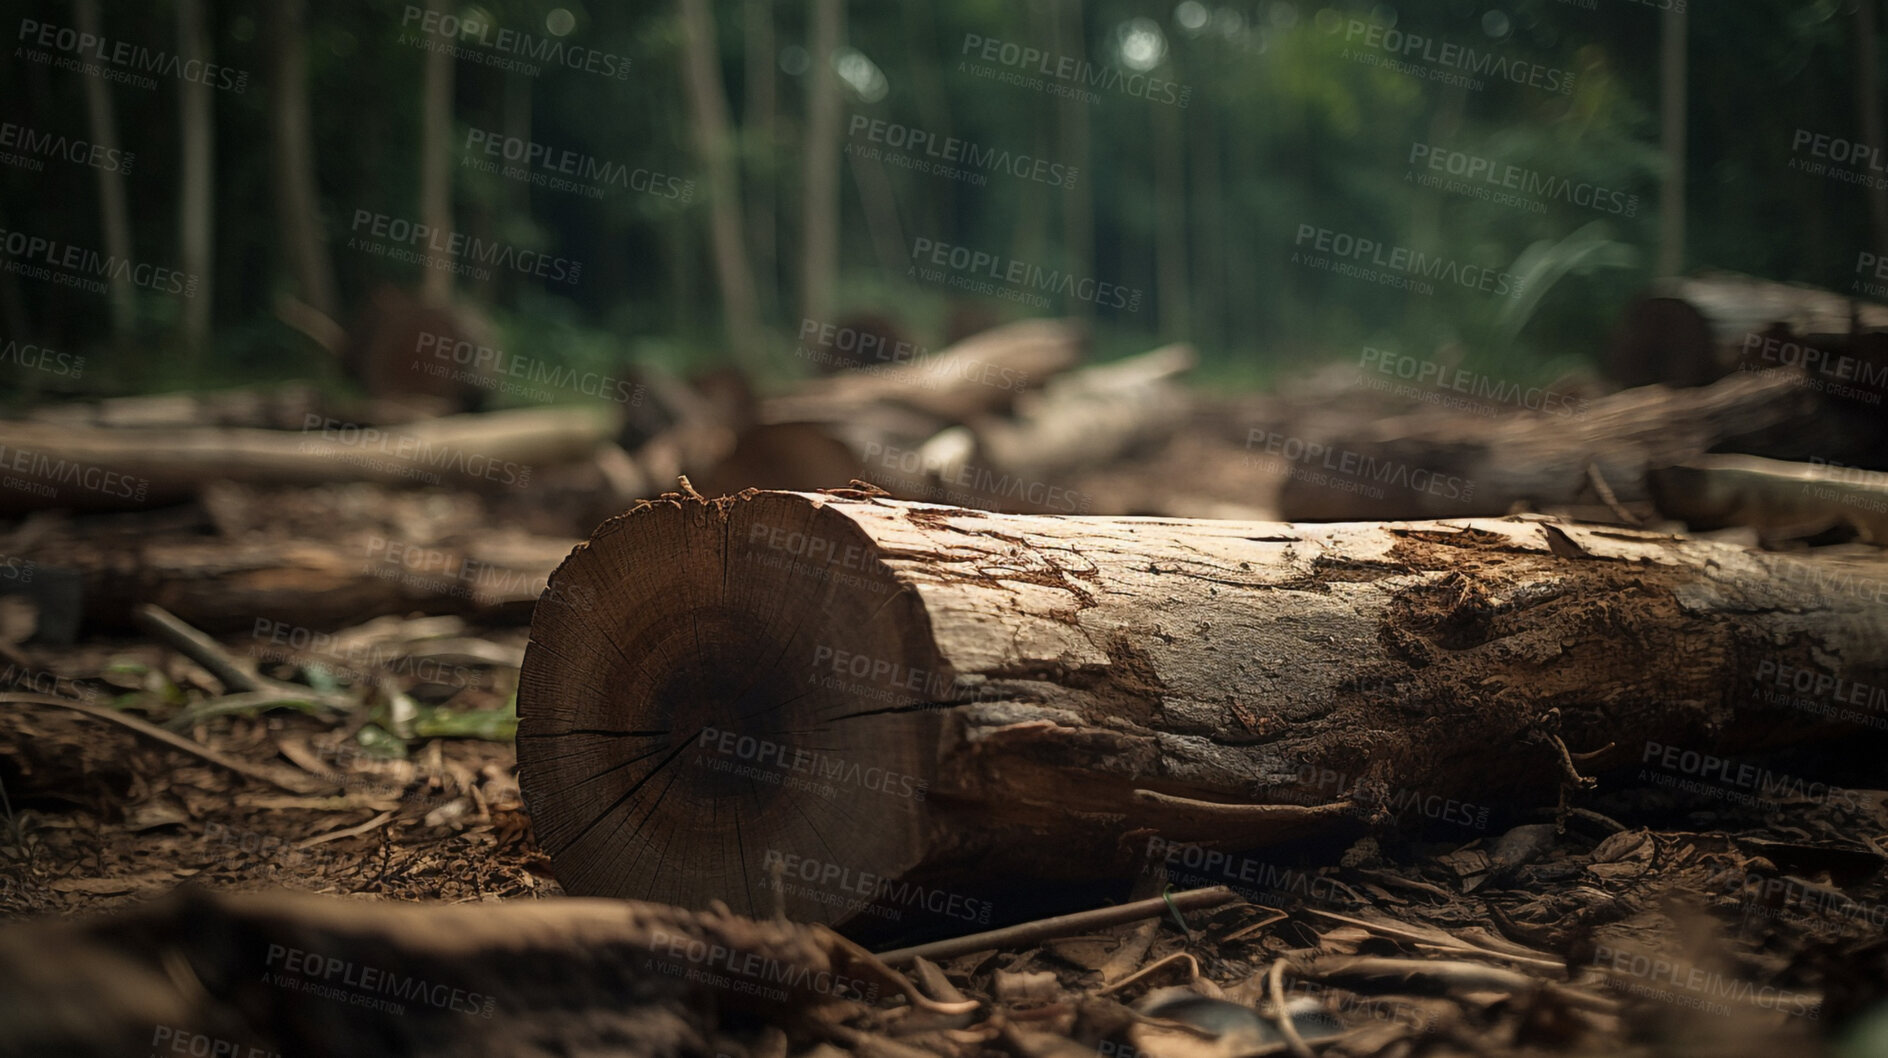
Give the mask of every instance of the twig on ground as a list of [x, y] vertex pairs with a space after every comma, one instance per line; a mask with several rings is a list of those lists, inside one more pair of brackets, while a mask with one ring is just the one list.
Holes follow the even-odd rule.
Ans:
[[1048, 918], [991, 931], [938, 941], [878, 954], [877, 958], [889, 965], [898, 965], [918, 956], [938, 960], [990, 949], [1038, 943], [1043, 940], [1088, 929], [1097, 929], [1166, 914], [1170, 903], [1182, 911], [1217, 907], [1240, 898], [1227, 886], [1214, 886], [1120, 905]]
[[1174, 953], [1150, 963], [1124, 978], [1093, 993], [1098, 996], [1109, 994], [1150, 975], [1161, 968], [1178, 961], [1184, 961], [1189, 964], [1191, 971], [1188, 979], [1189, 983], [1200, 979], [1201, 973], [1197, 960], [1189, 953], [1183, 951]]
[[197, 663], [221, 681], [226, 689], [232, 692], [255, 692], [263, 689], [264, 679], [243, 669], [230, 654], [206, 634], [154, 604], [141, 604], [134, 611], [134, 617], [138, 624], [153, 636]]
[[396, 813], [392, 810], [387, 810], [360, 825], [327, 832], [298, 842], [295, 847], [299, 849], [304, 849], [335, 840], [362, 835], [380, 827], [393, 818]]
[[[293, 793], [304, 794], [312, 792], [297, 774], [293, 782], [261, 766], [226, 756], [199, 743], [118, 711], [49, 695], [9, 693], [0, 695], [0, 702], [59, 707], [117, 724], [145, 737], [240, 775], [275, 786]], [[325, 789], [334, 784], [324, 784]]]

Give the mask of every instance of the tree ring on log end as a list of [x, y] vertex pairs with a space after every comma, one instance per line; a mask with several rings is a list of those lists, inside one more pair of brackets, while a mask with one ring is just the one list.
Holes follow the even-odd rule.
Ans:
[[556, 570], [535, 612], [518, 691], [520, 787], [538, 835], [566, 892], [702, 906], [719, 898], [741, 913], [767, 918], [780, 906], [795, 920], [838, 923], [862, 914], [898, 917], [880, 901], [878, 880], [900, 878], [921, 860], [928, 794], [936, 771], [939, 714], [925, 703], [946, 698], [954, 676], [937, 654], [919, 596], [898, 580], [865, 533], [812, 496], [750, 493], [714, 502], [668, 496], [606, 522]]

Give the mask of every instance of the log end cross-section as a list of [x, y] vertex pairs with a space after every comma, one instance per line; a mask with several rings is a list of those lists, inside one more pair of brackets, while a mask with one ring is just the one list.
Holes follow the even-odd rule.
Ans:
[[605, 524], [565, 562], [535, 618], [519, 693], [521, 778], [539, 836], [569, 892], [639, 897], [694, 907], [720, 897], [745, 914], [771, 915], [777, 895], [795, 920], [830, 921], [843, 916], [847, 891], [772, 876], [805, 861], [894, 878], [921, 860], [923, 809], [935, 763], [936, 713], [895, 708], [919, 695], [870, 697], [869, 679], [902, 685], [936, 679], [939, 667], [919, 598], [900, 588], [859, 529], [832, 509], [793, 494], [765, 493], [709, 503], [674, 497], [650, 503]]
[[1460, 806], [1552, 804], [1585, 773], [1637, 763], [1650, 743], [1732, 754], [1843, 730], [1829, 702], [1853, 702], [1858, 687], [1888, 687], [1888, 585], [1878, 564], [1767, 555], [1719, 543], [1521, 518], [1326, 525], [1000, 514], [898, 501], [860, 492], [751, 492], [719, 500], [669, 495], [605, 523], [554, 575], [536, 613], [519, 688], [519, 778], [540, 839], [567, 891], [700, 905], [719, 898], [741, 913], [837, 923], [872, 914], [907, 925], [941, 916], [967, 928], [990, 917], [976, 885], [997, 877], [1096, 878], [1144, 867], [1152, 839], [1239, 849], [1334, 827], [1454, 821]]

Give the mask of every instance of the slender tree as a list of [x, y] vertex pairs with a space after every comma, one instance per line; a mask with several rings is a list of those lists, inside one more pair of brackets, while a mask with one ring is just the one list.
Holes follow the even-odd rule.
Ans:
[[1686, 167], [1687, 81], [1687, 17], [1682, 4], [1663, 13], [1661, 45], [1661, 144], [1664, 161], [1664, 169], [1660, 200], [1660, 237], [1658, 271], [1660, 275], [1676, 275], [1683, 269], [1685, 258]]
[[[450, 161], [453, 115], [454, 58], [443, 50], [427, 50], [425, 58], [420, 119], [421, 127], [419, 162], [419, 220], [434, 232], [447, 232], [453, 229], [452, 196], [453, 167]], [[442, 305], [450, 301], [453, 287], [451, 270], [432, 266], [424, 270], [420, 284], [421, 299], [429, 304]], [[421, 250], [432, 257], [451, 255], [444, 239]], [[429, 9], [445, 12], [447, 0], [427, 0]]]
[[[1881, 157], [1888, 135], [1885, 135], [1879, 71], [1880, 60], [1879, 25], [1874, 0], [1858, 0], [1856, 44], [1856, 88], [1862, 135], [1877, 158]], [[1873, 238], [1877, 249], [1888, 248], [1888, 188], [1878, 180], [1869, 184], [1867, 193]]]
[[[179, 87], [180, 127], [182, 146], [179, 195], [180, 267], [185, 274], [197, 278], [194, 295], [185, 298], [182, 314], [182, 331], [187, 365], [198, 366], [209, 342], [213, 294], [212, 261], [214, 229], [214, 103], [212, 87], [203, 80], [183, 80]], [[201, 0], [179, 0], [177, 11], [179, 55], [184, 62], [210, 62], [210, 49]]]
[[778, 148], [774, 0], [745, 0], [746, 100], [744, 122], [750, 144], [747, 207], [747, 234], [755, 269], [759, 276], [757, 297], [766, 312], [778, 305], [777, 231], [775, 198]]
[[840, 216], [838, 165], [841, 148], [840, 96], [834, 61], [843, 41], [845, 13], [842, 0], [811, 0], [811, 66], [807, 80], [807, 125], [803, 157], [802, 254], [802, 314], [807, 319], [822, 320], [829, 318], [837, 271]]
[[[106, 254], [117, 260], [129, 260], [132, 254], [132, 238], [123, 172], [109, 172], [101, 167], [95, 170], [98, 181], [102, 225]], [[98, 77], [83, 78], [90, 138], [106, 152], [117, 152], [119, 145], [113, 102], [108, 82]], [[135, 300], [129, 270], [115, 270], [107, 279], [111, 330], [114, 340], [123, 343], [131, 337], [135, 318]], [[100, 36], [98, 0], [77, 0], [75, 14], [80, 32]]]
[[272, 75], [271, 130], [277, 228], [296, 297], [331, 320], [338, 316], [332, 265], [322, 224], [316, 176], [309, 104], [305, 0], [275, 0], [270, 7]]
[[1156, 104], [1153, 108], [1156, 217], [1155, 258], [1159, 329], [1162, 335], [1177, 340], [1188, 338], [1191, 326], [1186, 243], [1187, 205], [1181, 130], [1176, 109]]
[[734, 163], [728, 106], [717, 67], [716, 35], [707, 0], [677, 0], [683, 32], [684, 61], [683, 78], [694, 130], [697, 152], [706, 175], [711, 248], [730, 340], [737, 361], [751, 368], [758, 367], [765, 352], [753, 282], [747, 266], [742, 238], [743, 225], [739, 186]]
[[[1064, 98], [1059, 102], [1057, 136], [1058, 162], [1079, 171], [1073, 186], [1061, 189], [1063, 243], [1069, 271], [1079, 274], [1091, 274], [1094, 270], [1094, 225], [1093, 174], [1089, 157], [1091, 104], [1082, 99]], [[1087, 52], [1080, 4], [1057, 5], [1057, 48], [1061, 55], [1081, 55]], [[1076, 299], [1070, 310], [1079, 317], [1092, 315], [1093, 303]]]

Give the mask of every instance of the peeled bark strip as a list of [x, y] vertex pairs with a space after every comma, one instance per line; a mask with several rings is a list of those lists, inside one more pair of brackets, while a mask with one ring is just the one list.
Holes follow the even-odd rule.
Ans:
[[1764, 698], [1760, 675], [1789, 665], [1879, 687], [1888, 674], [1888, 566], [1759, 554], [1719, 543], [1518, 518], [1437, 523], [1335, 525], [1004, 515], [846, 493], [749, 493], [713, 501], [670, 495], [607, 522], [552, 575], [551, 588], [596, 599], [595, 611], [539, 608], [518, 696], [520, 782], [538, 834], [567, 890], [695, 905], [719, 897], [744, 913], [833, 921], [870, 913], [910, 921], [930, 911], [966, 930], [989, 908], [935, 896], [997, 877], [1093, 878], [1137, 869], [1148, 836], [1244, 848], [1369, 816], [1316, 775], [1491, 804], [1506, 797], [1552, 804], [1565, 774], [1546, 714], [1558, 708], [1558, 734], [1589, 772], [1638, 761], [1647, 740], [1724, 753], [1811, 737], [1832, 727]]

